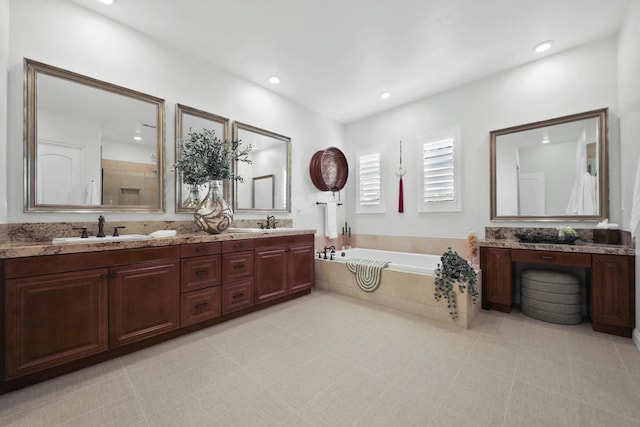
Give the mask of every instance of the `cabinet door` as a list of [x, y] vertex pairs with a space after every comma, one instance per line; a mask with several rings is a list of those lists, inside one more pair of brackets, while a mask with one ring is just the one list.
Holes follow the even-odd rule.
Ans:
[[505, 312], [510, 312], [512, 304], [512, 285], [511, 250], [500, 248], [481, 248], [481, 261], [483, 297], [483, 308], [488, 309], [493, 309]]
[[175, 329], [180, 326], [180, 293], [179, 260], [160, 260], [110, 268], [109, 294], [110, 346], [115, 347], [120, 346]]
[[314, 249], [313, 245], [301, 245], [295, 246], [291, 245], [289, 253], [289, 293], [295, 293], [295, 292], [311, 288], [314, 283], [315, 274], [314, 269]]
[[78, 272], [61, 273], [10, 280], [6, 280], [6, 326], [5, 371], [7, 379], [31, 373], [108, 350], [108, 286], [106, 269], [94, 269]]
[[287, 247], [278, 247], [274, 248], [256, 250], [255, 257], [255, 302], [258, 303], [280, 297], [285, 296], [287, 292], [288, 267], [287, 252]]
[[[592, 276], [592, 317], [593, 329], [626, 336], [631, 336], [631, 331], [635, 324], [634, 301], [634, 277], [635, 269], [633, 257], [610, 255], [593, 255]], [[607, 327], [618, 327], [622, 329], [608, 331]]]

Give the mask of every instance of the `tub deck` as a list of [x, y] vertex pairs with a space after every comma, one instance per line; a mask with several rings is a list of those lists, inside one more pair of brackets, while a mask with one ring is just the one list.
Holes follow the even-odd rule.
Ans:
[[[462, 294], [457, 290], [458, 319], [454, 320], [450, 317], [446, 299], [436, 301], [434, 297], [435, 287], [435, 276], [419, 273], [400, 271], [388, 268], [383, 269], [380, 286], [373, 292], [365, 292], [358, 286], [354, 274], [348, 270], [344, 262], [338, 262], [321, 259], [315, 259], [315, 286], [321, 289], [341, 294], [395, 309], [444, 323], [461, 327], [466, 329], [481, 309], [481, 294], [474, 305], [468, 292]], [[478, 278], [478, 293], [482, 290], [480, 270], [476, 270]]]

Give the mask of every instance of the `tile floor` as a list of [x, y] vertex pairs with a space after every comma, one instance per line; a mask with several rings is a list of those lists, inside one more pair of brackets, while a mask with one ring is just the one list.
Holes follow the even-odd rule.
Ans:
[[104, 363], [0, 397], [0, 425], [35, 426], [311, 426], [640, 426], [640, 353], [630, 340], [592, 332], [589, 325], [560, 326], [532, 320], [519, 313], [505, 314], [483, 311], [468, 330], [446, 326], [334, 294], [316, 290], [310, 295]]

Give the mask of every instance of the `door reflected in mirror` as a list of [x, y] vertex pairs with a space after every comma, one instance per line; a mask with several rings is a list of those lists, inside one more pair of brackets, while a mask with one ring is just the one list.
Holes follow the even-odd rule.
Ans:
[[290, 177], [290, 138], [272, 132], [239, 122], [233, 122], [233, 139], [241, 141], [243, 145], [251, 145], [252, 151], [249, 157], [251, 164], [241, 162], [234, 165], [236, 173], [243, 178], [242, 182], [238, 181], [234, 182], [234, 211], [291, 212]]
[[133, 211], [164, 212], [163, 194], [164, 130], [164, 100], [34, 61], [25, 58], [27, 117], [27, 188], [25, 208], [29, 211]]
[[[189, 132], [202, 132], [202, 130], [207, 129], [215, 132], [216, 136], [221, 139], [227, 141], [229, 134], [229, 119], [215, 114], [183, 105], [177, 103], [176, 110], [176, 159], [181, 158], [181, 141], [189, 136]], [[181, 173], [176, 173], [176, 212], [192, 212], [203, 197], [207, 194], [208, 188], [208, 184], [196, 185], [185, 183]], [[229, 200], [229, 193], [228, 182], [224, 182], [223, 196], [225, 200]]]
[[495, 131], [491, 131], [491, 219], [564, 220], [599, 220], [608, 217], [607, 125], [607, 109], [593, 111]]

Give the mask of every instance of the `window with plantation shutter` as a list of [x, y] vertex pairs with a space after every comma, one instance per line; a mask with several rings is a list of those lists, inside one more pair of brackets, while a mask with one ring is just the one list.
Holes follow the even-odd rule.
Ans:
[[460, 198], [460, 133], [458, 129], [449, 131], [421, 137], [420, 141], [421, 145], [420, 166], [422, 174], [422, 179], [419, 205], [421, 212], [436, 212], [461, 211]]
[[357, 177], [358, 199], [356, 213], [376, 213], [384, 211], [382, 200], [381, 156], [381, 150], [373, 150], [369, 151], [356, 153], [357, 161]]

